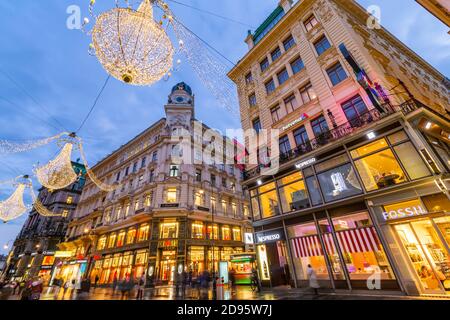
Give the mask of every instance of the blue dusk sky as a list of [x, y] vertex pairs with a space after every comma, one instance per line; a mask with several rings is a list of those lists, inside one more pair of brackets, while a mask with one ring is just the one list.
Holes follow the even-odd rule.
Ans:
[[[0, 72], [0, 138], [17, 141], [50, 136], [66, 130], [73, 131], [77, 129], [107, 76], [96, 58], [87, 54], [90, 38], [78, 30], [69, 30], [66, 26], [68, 5], [80, 5], [83, 17], [88, 15], [88, 0], [16, 0], [0, 2], [0, 70], [6, 72], [10, 79]], [[168, 82], [162, 81], [150, 87], [132, 87], [113, 79], [108, 84], [94, 112], [81, 132], [89, 162], [93, 164], [134, 137], [164, 115], [163, 107], [173, 85], [181, 81], [188, 82], [196, 95], [196, 118], [223, 132], [228, 128], [240, 128], [240, 120], [222, 108], [212, 95], [195, 76], [186, 61]], [[184, 3], [228, 17], [246, 24], [235, 23], [202, 13], [169, 1], [167, 2], [182, 22], [235, 63], [246, 53], [247, 47], [244, 41], [248, 30], [259, 26], [278, 4], [278, 0], [178, 0]], [[450, 76], [450, 39], [447, 28], [443, 24], [412, 0], [357, 0], [365, 7], [375, 4], [381, 7], [381, 22], [391, 32], [444, 74]], [[33, 165], [46, 163], [56, 152], [56, 146], [48, 146], [33, 151], [12, 155], [0, 155], [0, 181], [31, 172]], [[0, 224], [0, 254], [6, 254], [2, 245], [15, 238], [26, 218], [26, 214], [20, 218], [7, 224]], [[4, 200], [12, 191], [10, 186], [0, 185], [0, 199]], [[113, 7], [114, 0], [99, 1], [106, 7], [105, 1]], [[19, 89], [13, 81], [23, 89]]]

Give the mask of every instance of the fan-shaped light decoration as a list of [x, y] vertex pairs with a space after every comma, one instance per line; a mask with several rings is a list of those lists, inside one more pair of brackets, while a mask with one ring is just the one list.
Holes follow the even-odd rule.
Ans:
[[118, 80], [134, 85], [150, 85], [164, 77], [172, 69], [174, 50], [171, 41], [163, 27], [153, 20], [153, 8], [150, 0], [144, 0], [136, 11], [131, 8], [122, 8], [118, 7], [103, 13], [97, 17], [96, 23], [92, 31], [93, 48], [98, 59], [107, 72]]
[[19, 184], [14, 192], [7, 200], [0, 202], [0, 219], [5, 223], [15, 219], [26, 213], [27, 209], [26, 205], [24, 203], [23, 198], [24, 192], [26, 185], [24, 184]]
[[35, 170], [35, 173], [39, 181], [42, 185], [50, 190], [56, 190], [64, 188], [75, 182], [78, 176], [74, 171], [71, 161], [71, 155], [73, 147], [72, 143], [66, 143], [57, 157], [44, 166], [40, 167]]

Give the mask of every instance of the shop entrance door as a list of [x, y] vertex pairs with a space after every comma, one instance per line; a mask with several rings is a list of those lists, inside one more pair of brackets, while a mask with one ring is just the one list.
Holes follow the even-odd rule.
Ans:
[[442, 235], [434, 223], [430, 219], [426, 219], [395, 226], [398, 234], [402, 241], [404, 246], [420, 280], [423, 289], [425, 293], [442, 293], [450, 291], [450, 258], [448, 248], [442, 241]]
[[287, 251], [285, 242], [281, 241], [277, 241], [266, 245], [268, 264], [270, 275], [270, 279], [272, 287], [287, 285], [289, 284], [289, 269], [287, 265]]

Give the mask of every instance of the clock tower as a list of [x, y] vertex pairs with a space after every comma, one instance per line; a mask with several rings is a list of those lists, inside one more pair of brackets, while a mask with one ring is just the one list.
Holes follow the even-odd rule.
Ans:
[[194, 96], [190, 87], [186, 83], [182, 82], [175, 85], [172, 89], [171, 93], [168, 98], [168, 102], [165, 107], [165, 110], [167, 122], [167, 126], [170, 129], [176, 127], [180, 127], [189, 130], [191, 129], [191, 122], [194, 118]]

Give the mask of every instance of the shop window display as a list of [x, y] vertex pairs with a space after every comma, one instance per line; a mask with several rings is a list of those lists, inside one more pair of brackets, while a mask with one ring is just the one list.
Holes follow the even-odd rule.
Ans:
[[361, 212], [348, 215], [332, 217], [332, 220], [339, 246], [344, 257], [346, 267], [351, 280], [366, 280], [375, 273], [379, 273], [382, 280], [393, 280], [394, 276], [378, 235], [367, 212]]
[[306, 182], [310, 197], [313, 206], [314, 205], [318, 205], [322, 204], [322, 200], [320, 191], [319, 184], [315, 176], [311, 176], [311, 177], [306, 178]]
[[204, 264], [205, 258], [205, 254], [204, 247], [200, 246], [191, 246], [188, 251], [188, 271], [193, 273], [193, 277], [196, 277], [205, 270], [205, 266]]
[[335, 242], [332, 233], [332, 227], [329, 223], [328, 219], [323, 219], [318, 221], [320, 231], [330, 263], [331, 269], [335, 280], [346, 280], [345, 274], [342, 269], [342, 262], [339, 256]]
[[233, 240], [235, 241], [239, 241], [243, 240], [241, 238], [241, 228], [239, 227], [233, 227], [232, 231], [233, 235]]
[[290, 212], [295, 210], [299, 210], [307, 208], [310, 206], [305, 184], [303, 180], [302, 173], [298, 172], [284, 178], [278, 181], [279, 187], [280, 199], [282, 207], [283, 212]]
[[108, 248], [114, 248], [116, 240], [117, 235], [115, 234], [117, 233], [113, 233], [109, 235], [108, 244]]
[[259, 206], [258, 199], [257, 197], [252, 197], [251, 200], [251, 206], [253, 215], [253, 219], [256, 220], [260, 220], [261, 218], [260, 210]]
[[230, 227], [228, 226], [223, 226], [222, 229], [222, 240], [231, 240], [231, 234]]
[[125, 241], [126, 233], [125, 231], [121, 231], [118, 235], [117, 239], [117, 243], [116, 245], [117, 247], [121, 247], [123, 246]]
[[100, 250], [104, 250], [106, 246], [107, 238], [106, 236], [101, 236], [98, 241], [97, 246], [97, 250], [100, 251]]
[[[406, 224], [395, 226], [397, 233], [400, 238], [421, 282], [423, 289], [427, 292], [438, 292], [444, 290], [450, 291], [450, 259], [449, 254], [432, 223], [430, 219], [423, 219]], [[443, 217], [434, 219], [440, 233], [444, 234], [442, 231], [448, 232], [449, 221], [448, 217]], [[444, 238], [448, 243], [448, 235]]]
[[271, 183], [266, 185], [259, 188], [260, 196], [259, 196], [261, 208], [261, 214], [263, 219], [275, 216], [280, 214], [279, 202], [278, 199], [277, 192], [275, 188], [275, 183]]
[[330, 202], [346, 198], [355, 195], [362, 194], [362, 189], [357, 178], [356, 173], [350, 163], [335, 168], [325, 172], [318, 174], [318, 180], [324, 196], [326, 202]]
[[178, 236], [178, 223], [176, 222], [165, 222], [160, 225], [160, 238], [163, 239], [168, 239], [177, 238]]
[[127, 245], [132, 244], [135, 242], [136, 234], [136, 230], [137, 229], [133, 228], [127, 231], [126, 243]]
[[204, 237], [204, 224], [201, 222], [193, 222], [192, 225], [192, 238], [195, 239], [203, 239]]
[[145, 241], [149, 239], [149, 231], [150, 229], [148, 224], [143, 224], [145, 225], [141, 225], [138, 232], [138, 242], [140, 242]]
[[206, 235], [208, 240], [218, 240], [218, 228], [217, 224], [213, 224], [215, 225], [208, 225], [207, 229], [207, 233]]
[[314, 222], [304, 224], [290, 227], [288, 229], [289, 237], [293, 238], [291, 241], [291, 246], [294, 253], [293, 256], [297, 279], [302, 280], [308, 280], [308, 276], [307, 272], [308, 266], [310, 264], [315, 271], [319, 280], [328, 280], [329, 276], [324, 255], [324, 251], [320, 242], [319, 236]]

